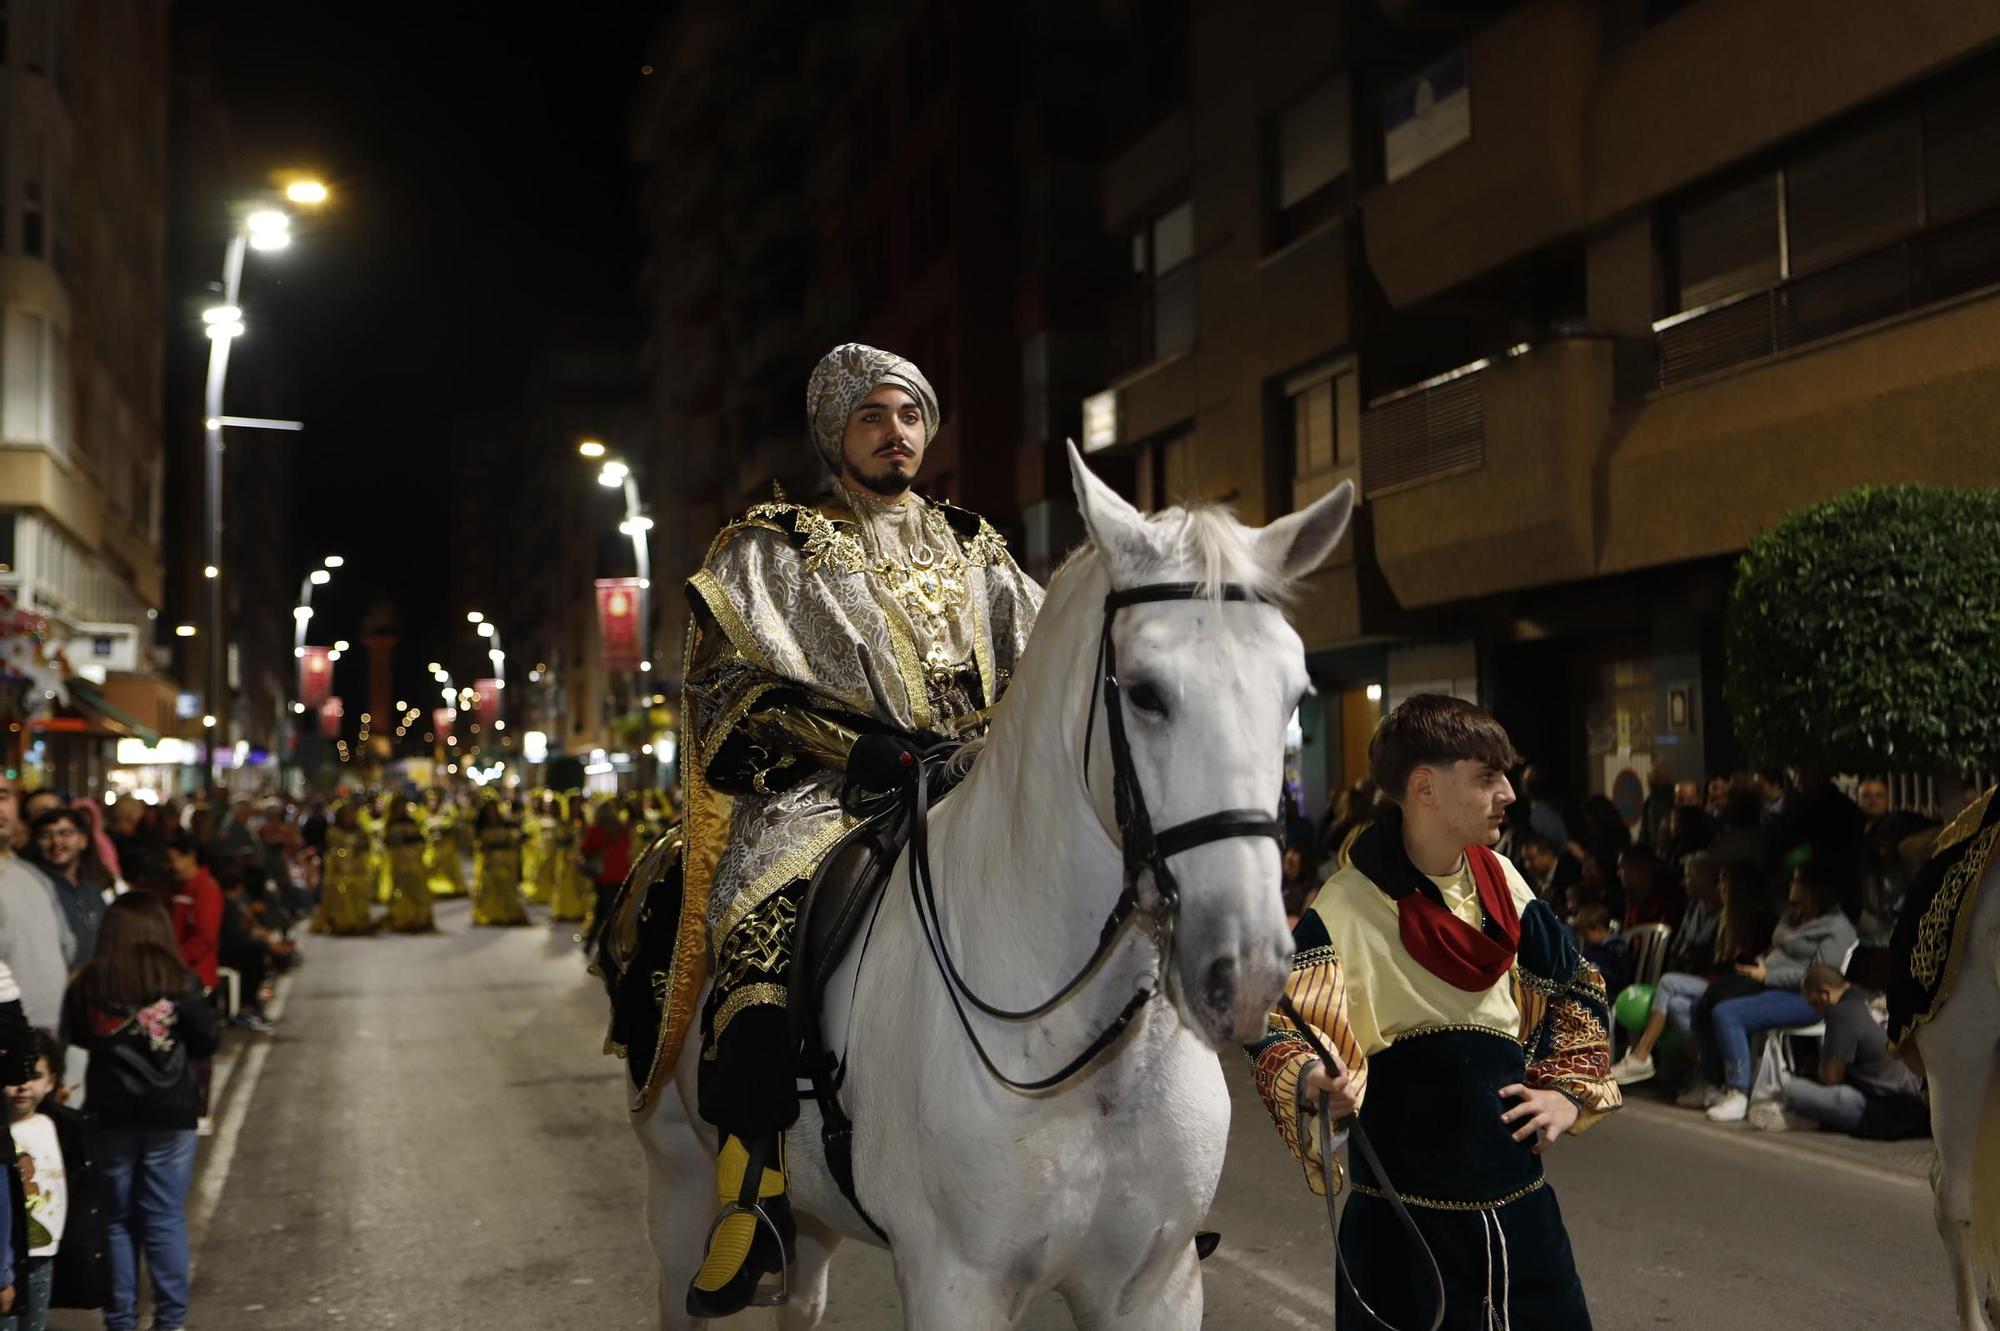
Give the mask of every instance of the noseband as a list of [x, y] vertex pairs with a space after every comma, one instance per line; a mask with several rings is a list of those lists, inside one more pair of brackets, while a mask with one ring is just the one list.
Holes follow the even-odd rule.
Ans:
[[[922, 763], [913, 785], [909, 885], [925, 936], [961, 1026], [988, 1073], [1014, 1091], [1033, 1094], [1055, 1089], [1081, 1072], [1119, 1039], [1169, 976], [1180, 892], [1168, 861], [1182, 852], [1225, 839], [1268, 837], [1282, 845], [1283, 827], [1276, 815], [1249, 809], [1225, 809], [1156, 831], [1135, 769], [1125, 724], [1112, 630], [1117, 610], [1140, 603], [1193, 600], [1205, 595], [1197, 583], [1160, 583], [1113, 591], [1105, 598], [1096, 677], [1085, 739], [1085, 779], [1087, 787], [1090, 746], [1094, 735], [1096, 694], [1102, 692], [1113, 771], [1115, 817], [1123, 856], [1123, 889], [1102, 926], [1096, 947], [1081, 968], [1049, 998], [1028, 1009], [1006, 1009], [985, 1001], [968, 986], [945, 944], [927, 853], [928, 772]], [[1138, 884], [1142, 875], [1149, 875], [1158, 899], [1146, 909], [1154, 921], [1160, 956], [1158, 974], [1144, 977], [1116, 1017], [1078, 1054], [1049, 1076], [1031, 1080], [1014, 1079], [997, 1066], [966, 1017], [966, 1004], [995, 1019], [1019, 1023], [1040, 1019], [1074, 994], [1108, 957], [1128, 921], [1140, 906]], [[1226, 584], [1215, 590], [1217, 600], [1262, 603], [1263, 599], [1241, 584]]]

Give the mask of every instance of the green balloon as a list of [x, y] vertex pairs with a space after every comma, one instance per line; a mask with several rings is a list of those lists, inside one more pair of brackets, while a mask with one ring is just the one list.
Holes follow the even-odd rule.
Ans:
[[1649, 1018], [1655, 990], [1652, 984], [1631, 984], [1621, 991], [1615, 1001], [1615, 1014], [1617, 1022], [1629, 1032], [1636, 1034], [1642, 1030]]

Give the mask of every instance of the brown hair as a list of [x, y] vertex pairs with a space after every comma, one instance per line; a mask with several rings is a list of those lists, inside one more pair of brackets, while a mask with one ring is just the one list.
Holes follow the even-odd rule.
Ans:
[[180, 957], [167, 904], [149, 892], [133, 891], [117, 897], [105, 911], [93, 956], [76, 979], [87, 1001], [101, 1008], [135, 1008], [164, 997], [178, 997], [185, 989], [192, 975]]
[[1378, 726], [1368, 745], [1369, 772], [1381, 791], [1399, 802], [1406, 796], [1409, 777], [1416, 767], [1476, 759], [1504, 772], [1521, 761], [1505, 731], [1487, 711], [1465, 700], [1440, 694], [1416, 694], [1399, 703]]
[[1579, 907], [1570, 923], [1579, 935], [1584, 932], [1601, 928], [1609, 928], [1611, 921], [1609, 908], [1600, 902], [1588, 902]]

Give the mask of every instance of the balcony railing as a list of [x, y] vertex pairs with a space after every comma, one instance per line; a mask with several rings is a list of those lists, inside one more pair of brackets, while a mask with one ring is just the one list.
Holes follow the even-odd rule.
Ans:
[[1361, 417], [1361, 477], [1364, 494], [1370, 499], [1391, 490], [1484, 465], [1483, 371], [1489, 363], [1483, 359], [1379, 399]]
[[1761, 360], [2000, 282], [2000, 213], [1987, 213], [1870, 251], [1818, 272], [1780, 282], [1671, 317], [1655, 325], [1658, 355], [1656, 387], [1665, 388]]

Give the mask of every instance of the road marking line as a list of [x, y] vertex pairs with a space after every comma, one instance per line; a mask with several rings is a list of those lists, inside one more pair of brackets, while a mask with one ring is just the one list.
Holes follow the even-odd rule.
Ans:
[[[196, 1182], [188, 1212], [190, 1271], [197, 1264], [208, 1228], [225, 1189], [240, 1134], [262, 1070], [272, 1048], [269, 1036], [254, 1036], [248, 1052], [232, 1062], [232, 1074], [223, 1080], [223, 1086], [241, 1079], [241, 1083], [217, 1125], [211, 1144], [207, 1164]], [[274, 1020], [281, 1016], [291, 980], [289, 973], [275, 982], [273, 999], [267, 1006], [267, 1014]], [[212, 1088], [215, 1098], [220, 1099], [220, 1088]]]
[[1927, 1192], [1931, 1190], [1929, 1179], [1902, 1171], [1855, 1160], [1840, 1154], [1820, 1151], [1788, 1141], [1785, 1133], [1759, 1132], [1753, 1129], [1730, 1131], [1710, 1125], [1700, 1114], [1643, 1101], [1626, 1102], [1622, 1110], [1650, 1122], [1668, 1125], [1711, 1141], [1732, 1143], [1751, 1150], [1775, 1152], [1804, 1163], [1832, 1168], [1875, 1181], [1902, 1185]]
[[[1211, 1255], [1211, 1259], [1266, 1285], [1295, 1303], [1303, 1304], [1329, 1317], [1334, 1313], [1333, 1301], [1327, 1294], [1288, 1275], [1280, 1268], [1274, 1268], [1254, 1258], [1240, 1254], [1225, 1247]], [[1281, 1321], [1304, 1331], [1323, 1331], [1322, 1323], [1310, 1319], [1286, 1305], [1280, 1304], [1266, 1310]]]

